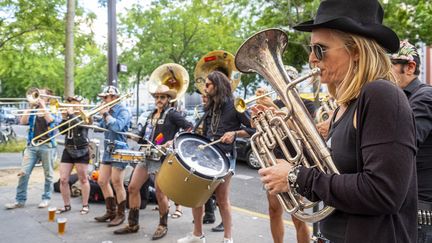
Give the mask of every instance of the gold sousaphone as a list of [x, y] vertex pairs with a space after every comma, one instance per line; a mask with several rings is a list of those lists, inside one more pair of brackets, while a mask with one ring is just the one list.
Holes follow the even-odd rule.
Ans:
[[177, 94], [175, 99], [171, 100], [171, 103], [175, 102], [184, 95], [187, 90], [189, 83], [189, 75], [185, 68], [179, 64], [173, 63], [168, 63], [161, 65], [154, 70], [151, 75], [148, 84], [148, 89], [151, 94], [156, 90], [159, 85], [165, 85], [172, 89], [176, 90]]
[[226, 51], [222, 50], [216, 50], [208, 53], [201, 58], [198, 62], [195, 68], [194, 74], [195, 82], [195, 86], [201, 94], [204, 94], [205, 81], [209, 73], [213, 71], [218, 70], [226, 73], [231, 83], [231, 89], [233, 93], [239, 84], [241, 76], [241, 73], [237, 69], [235, 65], [234, 59], [234, 55]]

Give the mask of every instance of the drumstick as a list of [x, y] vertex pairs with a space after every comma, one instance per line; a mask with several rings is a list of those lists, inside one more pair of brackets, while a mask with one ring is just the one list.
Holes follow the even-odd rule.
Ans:
[[[148, 144], [149, 144], [157, 150], [163, 155], [165, 156], [167, 154], [159, 148], [149, 140], [147, 138], [143, 137], [144, 140], [148, 142]], [[144, 144], [137, 144], [142, 146]]]
[[202, 150], [207, 147], [217, 143], [221, 142], [221, 138], [205, 145], [202, 145], [202, 144], [197, 147], [199, 148], [197, 149]]

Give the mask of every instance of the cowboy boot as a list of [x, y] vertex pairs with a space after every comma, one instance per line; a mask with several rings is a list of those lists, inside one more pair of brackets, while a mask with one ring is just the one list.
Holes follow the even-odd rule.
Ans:
[[106, 212], [103, 216], [95, 217], [94, 219], [99, 222], [105, 222], [109, 220], [113, 220], [115, 218], [116, 214], [115, 215], [116, 210], [116, 206], [114, 197], [109, 197], [105, 199], [106, 207]]
[[126, 227], [114, 231], [114, 234], [125, 234], [134, 233], [138, 232], [139, 228], [139, 208], [131, 208], [129, 211], [128, 220], [128, 224]]
[[205, 214], [203, 218], [203, 224], [213, 224], [215, 221], [215, 213], [214, 215], [215, 207], [215, 200], [211, 197], [205, 204]]
[[125, 219], [125, 218], [126, 200], [125, 200], [118, 204], [117, 209], [117, 213], [114, 219], [109, 222], [108, 227], [117, 226], [123, 223]]
[[162, 238], [166, 235], [168, 230], [167, 226], [167, 222], [168, 216], [169, 211], [168, 210], [165, 214], [161, 215], [160, 216], [160, 222], [157, 228], [152, 237], [152, 240], [157, 240]]

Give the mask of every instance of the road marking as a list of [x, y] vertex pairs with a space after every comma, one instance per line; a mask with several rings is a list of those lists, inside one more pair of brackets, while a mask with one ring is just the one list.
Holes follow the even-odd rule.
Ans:
[[[255, 217], [266, 219], [270, 219], [269, 215], [260, 213], [259, 212], [251, 211], [247, 209], [242, 208], [234, 206], [231, 206], [231, 208], [235, 211], [244, 213], [249, 215]], [[291, 221], [287, 220], [283, 220], [283, 221], [285, 225], [294, 226], [294, 223]], [[308, 224], [308, 228], [312, 231], [312, 227]]]
[[235, 174], [237, 175], [234, 175], [234, 178], [242, 179], [243, 180], [247, 180], [255, 178], [254, 177], [246, 175], [239, 174]]

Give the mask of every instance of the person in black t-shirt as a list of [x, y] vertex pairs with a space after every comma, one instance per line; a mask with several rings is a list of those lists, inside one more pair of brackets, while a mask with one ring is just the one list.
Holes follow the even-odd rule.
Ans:
[[431, 218], [425, 215], [432, 214], [432, 127], [432, 86], [423, 83], [418, 79], [420, 63], [419, 55], [415, 46], [406, 41], [402, 41], [400, 45], [399, 51], [391, 56], [391, 60], [393, 65], [393, 71], [399, 80], [399, 85], [407, 96], [415, 117], [416, 125], [416, 134], [418, 150], [416, 157], [418, 184], [418, 208], [419, 212], [418, 241], [422, 243], [432, 242], [432, 222]]
[[[213, 71], [208, 76], [205, 82], [205, 91], [208, 96], [208, 101], [205, 106], [205, 114], [203, 120], [204, 124], [203, 131], [204, 136], [213, 141], [219, 139], [222, 141], [216, 144], [224, 153], [228, 154], [231, 170], [234, 170], [236, 161], [235, 142], [236, 137], [247, 137], [254, 133], [254, 129], [251, 128], [248, 115], [244, 113], [238, 113], [234, 107], [234, 101], [229, 80], [225, 74], [219, 71]], [[229, 173], [224, 179], [223, 183], [219, 184], [215, 191], [216, 198], [224, 227], [224, 242], [229, 243], [233, 243], [231, 231], [232, 227], [231, 208], [229, 198], [230, 180], [233, 173]], [[193, 208], [194, 224], [194, 231], [186, 237], [177, 240], [178, 243], [197, 242], [205, 242], [205, 238], [202, 229], [203, 206], [197, 208]]]
[[[327, 143], [331, 150], [332, 161], [340, 173], [327, 174], [315, 167], [307, 169], [304, 165], [294, 166], [287, 162], [259, 170], [260, 177], [271, 195], [292, 190], [311, 201], [321, 201], [326, 205], [336, 208], [334, 212], [319, 222], [319, 228], [324, 237], [333, 242], [408, 242], [417, 242], [417, 195], [415, 154], [416, 150], [415, 129], [413, 115], [407, 99], [397, 85], [394, 76], [391, 72], [391, 62], [386, 52], [396, 52], [399, 47], [399, 40], [395, 32], [382, 24], [384, 12], [379, 2], [375, 0], [353, 1], [327, 0], [320, 3], [315, 19], [295, 26], [296, 30], [311, 32], [309, 61], [311, 66], [321, 68], [320, 80], [328, 86], [329, 92], [340, 105], [334, 115]], [[254, 114], [260, 109], [253, 109]]]
[[[63, 208], [58, 208], [57, 213], [64, 213], [71, 210], [69, 179], [69, 177], [74, 166], [75, 166], [79, 180], [81, 184], [82, 198], [82, 208], [80, 212], [82, 214], [87, 214], [89, 211], [88, 198], [89, 200], [90, 186], [87, 175], [89, 160], [90, 160], [89, 151], [88, 128], [80, 126], [76, 126], [65, 133], [65, 147], [63, 151], [59, 170], [60, 172], [60, 189], [64, 204]], [[84, 99], [80, 96], [73, 96], [68, 98], [67, 100], [70, 104], [77, 105], [74, 107], [69, 107], [66, 113], [63, 113], [63, 118], [62, 123], [74, 118], [83, 106], [79, 106]], [[60, 127], [60, 132], [81, 121], [81, 119], [79, 119], [69, 123], [69, 125]]]

